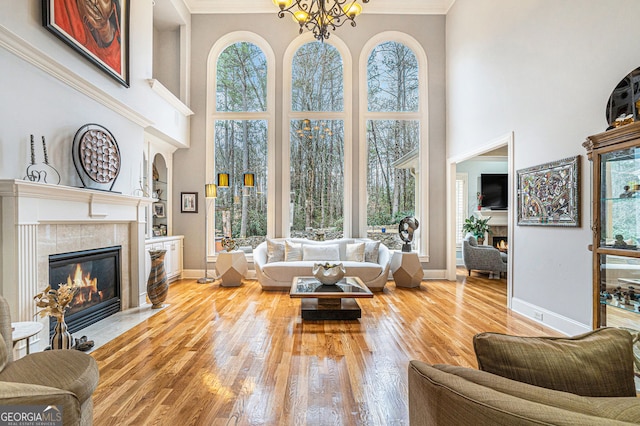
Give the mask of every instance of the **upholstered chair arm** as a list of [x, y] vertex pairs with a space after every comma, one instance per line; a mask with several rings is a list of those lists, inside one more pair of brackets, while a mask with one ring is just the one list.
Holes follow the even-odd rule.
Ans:
[[253, 258], [254, 266], [261, 269], [267, 262], [267, 245], [266, 241], [259, 244], [253, 251]]
[[[62, 419], [64, 425], [80, 425], [81, 421], [81, 404], [77, 397], [71, 392], [50, 387], [32, 384], [8, 382], [4, 382], [0, 381], [0, 405], [11, 405], [48, 406], [55, 406], [62, 411]], [[55, 417], [55, 411], [51, 414]]]

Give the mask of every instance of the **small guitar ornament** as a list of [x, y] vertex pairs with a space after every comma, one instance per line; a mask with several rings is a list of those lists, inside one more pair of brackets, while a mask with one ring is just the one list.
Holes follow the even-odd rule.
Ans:
[[[59, 184], [61, 180], [60, 174], [58, 172], [54, 167], [49, 164], [49, 162], [46, 144], [44, 135], [42, 138], [42, 142], [44, 158], [44, 162], [36, 165], [34, 143], [34, 136], [30, 134], [30, 164], [26, 170], [26, 175], [23, 179], [35, 182], [39, 182]], [[47, 177], [51, 180], [55, 180], [55, 182], [47, 182]]]

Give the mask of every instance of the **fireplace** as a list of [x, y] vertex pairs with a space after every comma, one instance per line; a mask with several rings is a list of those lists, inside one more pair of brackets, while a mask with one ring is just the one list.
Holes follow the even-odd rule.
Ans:
[[493, 236], [492, 243], [492, 245], [502, 251], [507, 251], [508, 249], [508, 238], [505, 236]]
[[[73, 283], [79, 287], [70, 306], [65, 315], [65, 319], [70, 333], [74, 333], [121, 310], [120, 288], [121, 286], [120, 261], [121, 245], [103, 248], [51, 255], [49, 257], [49, 282], [52, 289], [57, 289], [60, 283]], [[56, 323], [55, 318], [50, 319], [50, 333], [52, 336]]]

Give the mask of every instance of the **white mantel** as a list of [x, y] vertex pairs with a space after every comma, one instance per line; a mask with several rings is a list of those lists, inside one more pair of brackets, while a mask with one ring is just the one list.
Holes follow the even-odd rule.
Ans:
[[509, 210], [492, 210], [484, 209], [473, 213], [480, 219], [487, 218], [485, 217], [490, 217], [488, 224], [491, 226], [508, 226], [508, 218]]
[[82, 244], [86, 234], [103, 224], [124, 227], [129, 257], [123, 260], [123, 275], [128, 270], [128, 288], [122, 288], [123, 310], [145, 303], [146, 289], [146, 278], [144, 274], [145, 207], [154, 202], [151, 198], [132, 196], [115, 193], [19, 180], [0, 180], [0, 209], [1, 213], [0, 232], [2, 248], [0, 291], [10, 304], [12, 321], [23, 321], [34, 320], [35, 308], [32, 297], [43, 288], [43, 269], [38, 267], [38, 257], [51, 248], [42, 244], [51, 244], [38, 239], [43, 227], [59, 226], [75, 231], [61, 237], [65, 243], [73, 247], [73, 239]]

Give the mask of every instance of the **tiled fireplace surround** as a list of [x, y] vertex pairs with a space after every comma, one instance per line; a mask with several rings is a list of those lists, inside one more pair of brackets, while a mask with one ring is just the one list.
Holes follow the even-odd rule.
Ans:
[[16, 180], [0, 180], [0, 210], [2, 214], [0, 233], [2, 243], [1, 280], [0, 284], [3, 296], [9, 301], [13, 321], [41, 321], [44, 326], [42, 332], [31, 341], [34, 349], [42, 349], [48, 340], [48, 319], [37, 318], [33, 297], [48, 285], [49, 275], [48, 255], [58, 253], [63, 253], [118, 245], [122, 246], [121, 257], [121, 303], [123, 311], [145, 303], [146, 293], [146, 280], [144, 276], [144, 252], [145, 207], [151, 203], [151, 199], [106, 192]]

